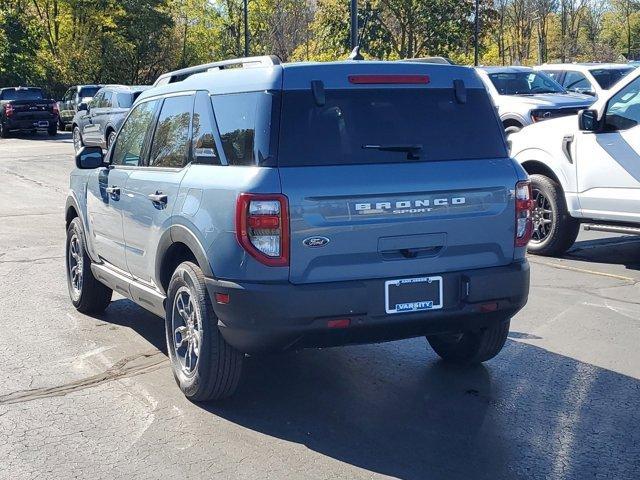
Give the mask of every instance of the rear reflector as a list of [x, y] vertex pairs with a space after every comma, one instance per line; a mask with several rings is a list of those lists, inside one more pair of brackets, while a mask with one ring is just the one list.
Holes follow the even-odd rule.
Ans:
[[493, 312], [497, 311], [498, 309], [498, 303], [496, 302], [493, 302], [489, 303], [485, 303], [480, 305], [480, 311], [484, 313]]
[[327, 323], [327, 327], [330, 328], [346, 328], [350, 326], [350, 319], [348, 318], [342, 318], [344, 319], [339, 319], [329, 320]]
[[428, 84], [430, 80], [429, 76], [425, 75], [350, 75], [348, 78], [349, 82], [353, 84]]
[[228, 304], [230, 300], [230, 298], [229, 294], [219, 293], [215, 293], [215, 297], [216, 303], [221, 304]]

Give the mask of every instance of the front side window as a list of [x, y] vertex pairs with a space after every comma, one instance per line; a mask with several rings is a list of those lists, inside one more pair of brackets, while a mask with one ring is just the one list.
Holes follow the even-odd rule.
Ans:
[[103, 108], [109, 108], [112, 106], [112, 102], [113, 92], [107, 91], [103, 95], [100, 107]]
[[116, 94], [117, 98], [117, 106], [120, 108], [130, 108], [133, 102], [133, 96], [131, 93], [127, 93], [121, 92], [123, 93], [118, 93]]
[[141, 164], [142, 154], [144, 150], [145, 139], [151, 126], [158, 101], [154, 100], [139, 104], [133, 109], [122, 127], [113, 148], [112, 164], [119, 165], [137, 166]]
[[564, 85], [567, 90], [578, 93], [590, 93], [594, 91], [591, 85], [586, 76], [579, 72], [568, 71], [566, 75], [564, 81]]
[[104, 92], [100, 92], [95, 96], [91, 99], [90, 104], [92, 108], [100, 108], [103, 100], [104, 94]]
[[229, 165], [246, 166], [265, 164], [270, 157], [270, 153], [272, 126], [272, 94], [268, 92], [250, 92], [246, 93], [216, 95], [211, 98], [224, 153]]
[[525, 95], [554, 93], [561, 93], [565, 91], [559, 84], [545, 74], [540, 72], [530, 72], [523, 71], [519, 72], [508, 72], [490, 73], [489, 78], [500, 95]]
[[63, 98], [63, 101], [68, 101], [72, 100], [75, 92], [75, 89], [69, 89], [65, 94]]
[[606, 115], [605, 130], [611, 131], [620, 130], [625, 130], [637, 126], [640, 122], [640, 76], [621, 90], [609, 100], [607, 107]]
[[152, 142], [149, 166], [179, 168], [183, 167], [188, 161], [189, 127], [191, 120], [191, 113], [193, 106], [193, 96], [179, 96], [166, 98], [163, 103]]

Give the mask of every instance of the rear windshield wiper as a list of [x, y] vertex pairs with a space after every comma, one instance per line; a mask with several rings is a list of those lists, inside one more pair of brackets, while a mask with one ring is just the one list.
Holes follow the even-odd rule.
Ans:
[[373, 149], [381, 151], [402, 152], [407, 152], [407, 159], [415, 160], [420, 158], [418, 152], [422, 151], [423, 146], [419, 144], [398, 144], [378, 145], [366, 144], [361, 146], [364, 149]]

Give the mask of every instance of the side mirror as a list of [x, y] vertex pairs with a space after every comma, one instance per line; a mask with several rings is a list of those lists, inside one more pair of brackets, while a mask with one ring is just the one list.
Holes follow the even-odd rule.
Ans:
[[75, 159], [76, 167], [80, 169], [95, 169], [106, 165], [103, 152], [101, 147], [93, 146], [85, 146], [76, 154]]
[[598, 120], [598, 110], [583, 110], [578, 113], [578, 121], [580, 130], [585, 131], [595, 132], [600, 130], [600, 123]]
[[79, 104], [77, 108], [78, 111], [88, 111], [89, 108], [87, 103], [83, 102]]

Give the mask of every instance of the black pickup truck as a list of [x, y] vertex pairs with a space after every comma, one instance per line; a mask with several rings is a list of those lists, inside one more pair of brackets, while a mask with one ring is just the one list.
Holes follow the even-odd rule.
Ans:
[[41, 88], [30, 87], [10, 87], [8, 88], [0, 88], [0, 137], [6, 138], [11, 131], [29, 131], [46, 130], [49, 135], [56, 135], [59, 115], [59, 110], [55, 100], [44, 98]]

